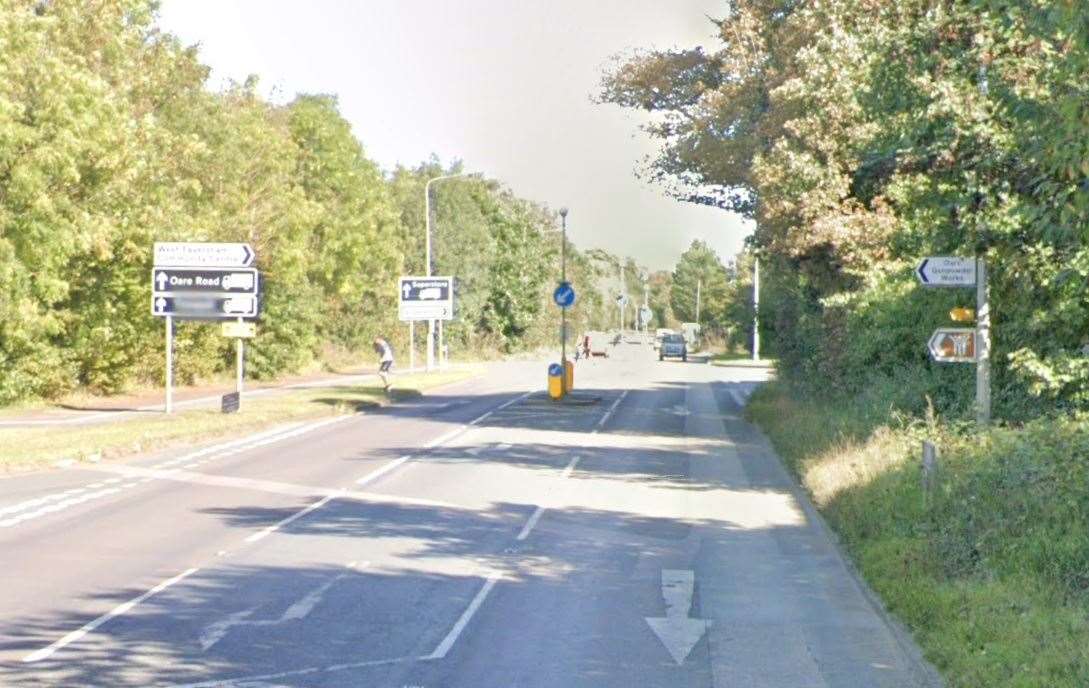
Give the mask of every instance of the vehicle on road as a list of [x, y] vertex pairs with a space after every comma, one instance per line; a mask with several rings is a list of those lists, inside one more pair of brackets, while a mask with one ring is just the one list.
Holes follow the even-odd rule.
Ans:
[[653, 345], [655, 350], [658, 350], [660, 348], [663, 338], [668, 335], [674, 333], [674, 331], [670, 329], [666, 328], [658, 328], [655, 333], [654, 341]]
[[591, 357], [595, 356], [608, 357], [608, 347], [611, 340], [605, 332], [597, 331], [591, 331], [586, 333], [585, 337], [588, 342], [589, 354]]
[[684, 361], [687, 362], [688, 348], [684, 336], [680, 334], [672, 333], [663, 337], [659, 350], [659, 361], [663, 360], [667, 357], [680, 358]]

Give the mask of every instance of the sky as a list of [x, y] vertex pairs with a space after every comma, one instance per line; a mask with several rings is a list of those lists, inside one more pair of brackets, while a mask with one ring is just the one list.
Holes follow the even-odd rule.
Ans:
[[368, 155], [387, 171], [399, 164], [413, 166], [435, 155], [445, 163], [461, 159], [466, 169], [500, 180], [517, 194], [554, 208], [569, 207], [568, 235], [581, 248], [600, 248], [633, 258], [651, 269], [668, 269], [695, 238], [708, 242], [724, 261], [736, 254], [751, 228], [744, 220], [723, 210], [677, 202], [633, 173], [656, 145], [638, 129], [644, 115], [591, 101], [611, 57], [640, 48], [714, 46], [712, 18], [724, 13], [723, 0], [298, 0], [163, 0], [159, 25], [188, 44], [198, 44], [201, 61], [212, 68], [211, 88], [257, 75], [262, 94], [276, 102], [288, 102], [298, 93], [333, 93]]

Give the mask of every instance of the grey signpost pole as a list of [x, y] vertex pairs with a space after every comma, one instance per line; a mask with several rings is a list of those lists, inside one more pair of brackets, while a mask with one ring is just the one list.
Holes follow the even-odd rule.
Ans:
[[170, 314], [165, 317], [166, 325], [166, 384], [165, 413], [172, 414], [172, 395], [173, 373], [172, 369], [173, 337], [173, 318]]
[[977, 339], [976, 344], [976, 374], [977, 420], [978, 425], [985, 426], [991, 422], [991, 386], [990, 365], [991, 331], [987, 267], [984, 258], [976, 258], [977, 315], [976, 330]]
[[[239, 399], [239, 409], [241, 409], [241, 397], [243, 389], [244, 357], [244, 338], [240, 336], [236, 337], [236, 389]], [[239, 317], [237, 320], [240, 330], [243, 323], [243, 318]]]
[[756, 361], [760, 361], [759, 314], [759, 281], [760, 277], [759, 264], [759, 259], [757, 256], [754, 263], [753, 282], [753, 343], [752, 360]]
[[415, 370], [415, 359], [414, 336], [414, 320], [409, 320], [408, 327], [409, 325], [409, 339], [408, 343], [409, 355], [409, 370]]
[[[567, 383], [566, 340], [567, 339], [566, 322], [566, 307], [561, 307], [561, 365], [563, 373], [561, 380], [561, 390], [565, 395], [568, 390], [566, 389]], [[561, 283], [566, 283], [566, 219], [568, 212], [568, 208], [564, 207], [559, 210], [561, 217]]]

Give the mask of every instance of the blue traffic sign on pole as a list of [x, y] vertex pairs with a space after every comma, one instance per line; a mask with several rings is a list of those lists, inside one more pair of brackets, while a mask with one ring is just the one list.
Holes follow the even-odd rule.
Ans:
[[568, 308], [574, 304], [576, 296], [572, 285], [568, 282], [563, 282], [554, 290], [553, 297], [554, 301], [560, 308]]

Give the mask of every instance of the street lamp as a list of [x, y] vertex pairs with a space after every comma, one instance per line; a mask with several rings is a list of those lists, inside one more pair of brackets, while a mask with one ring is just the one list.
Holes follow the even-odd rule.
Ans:
[[[431, 239], [431, 223], [430, 190], [432, 183], [455, 178], [469, 176], [477, 176], [478, 173], [463, 172], [452, 174], [443, 175], [429, 179], [425, 185], [425, 250], [426, 276], [431, 278], [432, 274]], [[426, 364], [426, 369], [429, 373], [434, 369], [435, 349], [435, 320], [428, 320], [428, 326]]]

